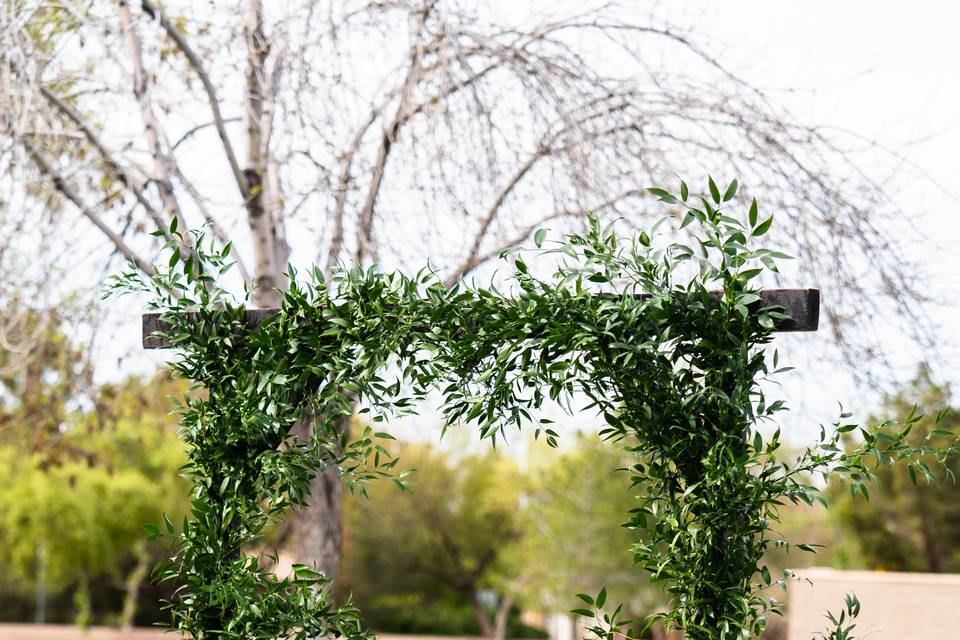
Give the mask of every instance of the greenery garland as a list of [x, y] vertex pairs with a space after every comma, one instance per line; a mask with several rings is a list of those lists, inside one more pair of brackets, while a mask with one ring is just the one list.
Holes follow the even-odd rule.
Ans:
[[[791, 546], [772, 529], [784, 500], [809, 504], [822, 500], [812, 474], [843, 476], [854, 493], [867, 494], [874, 466], [899, 460], [929, 476], [920, 457], [932, 453], [942, 462], [950, 450], [909, 446], [904, 439], [912, 423], [865, 428], [841, 421], [794, 460], [779, 458], [779, 430], [764, 438], [758, 427], [785, 409], [782, 401], [768, 401], [759, 383], [784, 368], [764, 352], [780, 309], [759, 307], [758, 278], [788, 256], [752, 245], [773, 223], [759, 218], [755, 200], [742, 220], [722, 210], [737, 194], [736, 180], [722, 194], [712, 179], [706, 196], [692, 196], [683, 182], [678, 195], [652, 188], [655, 197], [681, 211], [691, 242], [668, 242], [656, 232], [675, 223], [671, 217], [626, 241], [591, 216], [588, 231], [550, 244], [543, 229], [533, 238], [544, 259], [554, 257], [558, 268], [550, 278], [537, 277], [515, 251], [504, 253], [513, 269], [507, 293], [460, 284], [449, 289], [429, 270], [412, 277], [357, 268], [337, 270], [328, 280], [316, 268], [303, 279], [292, 270], [280, 313], [252, 329], [244, 326], [243, 312], [249, 296], [237, 300], [217, 286], [229, 268], [229, 247], [217, 252], [196, 232], [186, 236], [174, 224], [168, 232], [178, 241], [191, 240], [197, 255], [185, 256], [172, 246], [169, 264], [147, 280], [132, 269], [113, 282], [115, 291], [147, 293], [171, 329], [166, 334], [179, 352], [171, 367], [203, 390], [181, 401], [181, 434], [190, 451], [186, 473], [194, 483], [191, 513], [179, 529], [166, 521], [175, 552], [153, 575], [182, 585], [170, 607], [173, 627], [192, 638], [308, 638], [329, 636], [366, 637], [355, 607], [330, 603], [326, 578], [308, 566], [296, 565], [290, 577], [277, 577], [262, 567], [262, 558], [243, 552], [291, 508], [302, 505], [312, 476], [335, 464], [354, 491], [377, 477], [393, 477], [394, 460], [380, 442], [389, 435], [368, 428], [355, 440], [335, 427], [359, 405], [372, 426], [412, 410], [429, 391], [440, 391], [445, 428], [475, 424], [482, 436], [494, 440], [509, 428], [530, 425], [553, 446], [558, 435], [538, 412], [545, 402], [586, 400], [585, 409], [603, 417], [602, 436], [623, 443], [637, 458], [629, 472], [639, 494], [628, 523], [636, 532], [635, 559], [671, 595], [671, 608], [655, 617], [694, 640], [724, 640], [757, 637], [780, 605], [768, 592], [777, 581], [762, 562], [771, 546]], [[628, 633], [627, 622], [609, 609], [604, 592], [581, 596], [596, 636], [612, 638]], [[846, 453], [840, 439], [855, 430], [861, 444]], [[309, 438], [292, 429], [302, 419], [314, 425]], [[831, 637], [848, 637], [840, 623]]]

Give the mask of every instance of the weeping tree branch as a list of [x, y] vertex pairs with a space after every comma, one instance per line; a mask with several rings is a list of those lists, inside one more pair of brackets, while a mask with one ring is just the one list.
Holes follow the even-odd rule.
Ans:
[[187, 60], [189, 65], [202, 84], [212, 116], [213, 122], [228, 162], [230, 169], [241, 195], [246, 203], [249, 198], [249, 186], [241, 169], [231, 142], [226, 130], [225, 121], [221, 112], [216, 90], [200, 58], [178, 29], [169, 20], [161, 7], [152, 0], [141, 0], [142, 10], [150, 17], [158, 21], [163, 29]]
[[[144, 127], [144, 136], [154, 162], [152, 178], [156, 185], [165, 212], [170, 219], [176, 219], [183, 230], [188, 228], [172, 185], [168, 168], [172, 160], [161, 148], [159, 126], [150, 101], [150, 86], [141, 53], [141, 45], [126, 0], [120, 0], [119, 5], [120, 20], [133, 70], [133, 91], [138, 103]], [[183, 249], [190, 249], [184, 242]], [[183, 238], [189, 237], [184, 233]]]
[[449, 287], [466, 276], [478, 267], [497, 258], [507, 249], [518, 246], [529, 239], [537, 230], [549, 222], [575, 217], [582, 217], [590, 213], [600, 213], [631, 197], [639, 198], [645, 195], [641, 189], [628, 189], [602, 202], [581, 208], [556, 210], [540, 218], [533, 223], [524, 227], [514, 235], [490, 249], [459, 265], [456, 270], [445, 278], [444, 283]]
[[[343, 228], [347, 199], [350, 192], [349, 186], [352, 179], [351, 169], [355, 158], [362, 148], [363, 139], [371, 127], [380, 116], [387, 103], [396, 97], [394, 93], [390, 93], [382, 103], [371, 110], [363, 122], [357, 129], [339, 160], [339, 171], [335, 191], [336, 196], [333, 213], [333, 230], [325, 265], [325, 272], [329, 274], [331, 269], [335, 266], [342, 252], [344, 239]], [[448, 98], [480, 81], [490, 73], [502, 65], [502, 61], [494, 61], [475, 73], [460, 81], [454, 82], [439, 92], [405, 112], [396, 112], [400, 117], [391, 127], [393, 136], [383, 138], [391, 144], [399, 134], [400, 129], [416, 116], [427, 112], [433, 107], [440, 105]], [[386, 152], [382, 163], [385, 166]]]
[[49, 180], [54, 189], [70, 202], [91, 222], [98, 228], [124, 258], [133, 264], [146, 275], [152, 275], [154, 270], [151, 264], [142, 258], [127, 244], [123, 238], [109, 227], [98, 214], [85, 204], [74, 188], [70, 186], [64, 178], [36, 148], [30, 141], [24, 138], [21, 143], [29, 156], [43, 176]]
[[408, 118], [407, 107], [415, 87], [422, 75], [420, 65], [424, 52], [422, 38], [426, 24], [437, 0], [427, 0], [416, 14], [416, 25], [415, 32], [417, 36], [406, 75], [398, 97], [396, 111], [392, 121], [384, 131], [378, 148], [366, 197], [358, 216], [357, 251], [356, 261], [362, 263], [367, 256], [372, 253], [373, 225], [374, 210], [382, 183], [388, 157], [403, 124]]

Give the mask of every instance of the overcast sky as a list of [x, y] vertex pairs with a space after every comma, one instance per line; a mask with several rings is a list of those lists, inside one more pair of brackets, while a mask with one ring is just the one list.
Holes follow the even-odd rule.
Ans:
[[[960, 290], [960, 261], [956, 247], [960, 246], [960, 71], [960, 41], [955, 30], [960, 21], [960, 5], [936, 0], [901, 2], [807, 0], [802, 3], [738, 0], [719, 3], [703, 2], [664, 2], [661, 10], [674, 13], [681, 22], [696, 23], [699, 34], [711, 34], [710, 49], [737, 75], [760, 88], [804, 122], [835, 127], [865, 139], [884, 147], [861, 155], [869, 166], [872, 157], [889, 169], [891, 153], [902, 157], [904, 175], [927, 174], [930, 179], [904, 182], [894, 196], [905, 211], [922, 214], [927, 236], [921, 258], [930, 268], [931, 288], [941, 294]], [[812, 434], [817, 423], [835, 416], [837, 400], [861, 414], [879, 403], [879, 396], [854, 384], [849, 373], [832, 366], [819, 368], [814, 365], [789, 377], [783, 391], [797, 411], [788, 421], [796, 434]], [[105, 350], [105, 374], [146, 368], [162, 360], [161, 354], [128, 356], [118, 363], [116, 355], [135, 345], [140, 332], [136, 308], [122, 314], [121, 338]], [[955, 335], [960, 334], [960, 304], [952, 303], [942, 309], [941, 352], [931, 355], [942, 379], [960, 383], [960, 351]], [[900, 350], [895, 336], [888, 336], [889, 348], [898, 361], [897, 377], [907, 377], [923, 355]], [[819, 349], [817, 340], [784, 335], [780, 340], [809, 349]], [[841, 292], [824, 292], [824, 304]]]
[[[867, 1], [832, 2], [823, 0], [795, 3], [742, 0], [721, 3], [699, 3], [712, 8], [707, 15], [716, 23], [718, 39], [726, 44], [725, 59], [741, 76], [765, 90], [807, 122], [834, 126], [876, 141], [928, 174], [932, 180], [906, 184], [896, 196], [904, 211], [922, 213], [926, 228], [916, 232], [928, 234], [925, 254], [919, 257], [930, 266], [931, 289], [949, 295], [960, 290], [960, 260], [957, 249], [960, 238], [960, 104], [960, 40], [955, 29], [960, 22], [960, 4], [933, 0], [915, 2]], [[813, 414], [827, 415], [833, 411], [829, 398], [835, 398], [862, 412], [874, 398], [854, 387], [842, 371], [822, 371], [812, 375], [801, 375], [788, 391]], [[960, 332], [960, 302], [947, 301], [940, 338], [943, 350], [931, 355], [943, 379], [959, 382], [957, 336]], [[899, 352], [895, 335], [888, 345], [898, 355], [902, 377], [914, 368], [920, 354]], [[825, 292], [825, 303], [829, 305], [829, 297], [843, 292]], [[905, 164], [906, 175], [915, 172]]]

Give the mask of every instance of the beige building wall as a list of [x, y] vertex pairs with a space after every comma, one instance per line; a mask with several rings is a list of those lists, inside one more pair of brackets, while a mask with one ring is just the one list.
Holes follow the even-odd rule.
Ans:
[[960, 575], [856, 571], [843, 571], [821, 568], [809, 568], [796, 571], [801, 582], [791, 582], [789, 587], [787, 640], [811, 640], [816, 632], [822, 632], [829, 623], [824, 616], [828, 610], [838, 614], [843, 609], [845, 593], [855, 593], [861, 604], [861, 611], [856, 621], [855, 637], [873, 640], [937, 640], [960, 639]]

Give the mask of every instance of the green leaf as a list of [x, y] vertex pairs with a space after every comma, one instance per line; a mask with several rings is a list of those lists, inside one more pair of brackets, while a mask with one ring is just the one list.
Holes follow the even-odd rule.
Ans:
[[737, 192], [738, 188], [738, 182], [735, 178], [729, 185], [726, 190], [723, 196], [723, 201], [726, 202], [732, 200], [735, 196]]
[[753, 198], [750, 206], [748, 215], [749, 221], [751, 228], [755, 227], [757, 223], [758, 215], [758, 204], [756, 198]]
[[650, 187], [647, 191], [656, 196], [659, 200], [670, 204], [674, 204], [679, 202], [676, 197], [671, 194], [663, 189]]
[[764, 235], [768, 231], [771, 226], [773, 221], [773, 217], [772, 216], [766, 220], [762, 222], [756, 227], [752, 230], [751, 235], [752, 237], [756, 237]]
[[721, 202], [721, 195], [719, 190], [717, 186], [712, 177], [708, 177], [708, 187], [712, 198], [715, 203], [719, 205]]
[[537, 248], [541, 247], [545, 238], [547, 234], [547, 229], [540, 228], [536, 231], [534, 235], [534, 242]]

